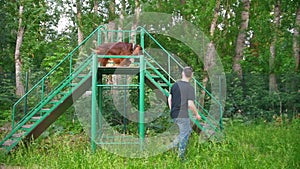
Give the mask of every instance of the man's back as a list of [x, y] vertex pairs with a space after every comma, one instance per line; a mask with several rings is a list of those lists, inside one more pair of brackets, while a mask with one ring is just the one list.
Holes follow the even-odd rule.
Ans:
[[188, 100], [195, 100], [195, 94], [194, 89], [190, 84], [189, 82], [183, 81], [178, 81], [172, 86], [171, 91], [172, 98], [171, 111], [171, 117], [174, 118], [188, 118]]

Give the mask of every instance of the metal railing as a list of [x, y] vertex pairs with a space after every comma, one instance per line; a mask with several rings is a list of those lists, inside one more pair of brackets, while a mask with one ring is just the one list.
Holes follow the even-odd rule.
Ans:
[[[169, 82], [172, 81], [176, 81], [176, 79], [180, 76], [176, 76], [176, 73], [179, 74], [181, 73], [181, 70], [185, 67], [174, 57], [147, 31], [144, 28], [140, 27], [138, 28], [145, 33], [145, 38], [147, 37], [151, 39], [158, 47], [159, 48], [161, 53], [160, 52], [159, 56], [164, 58], [162, 59], [168, 61], [162, 66], [155, 57], [154, 59], [152, 54], [146, 50], [144, 52], [146, 60], [147, 59], [158, 68], [165, 74], [168, 76], [167, 78]], [[200, 104], [200, 101], [199, 101], [201, 97], [198, 95], [196, 95], [196, 106], [201, 109], [205, 116], [202, 116], [203, 119], [207, 120], [210, 125], [218, 125], [218, 123], [221, 130], [223, 128], [222, 121], [223, 111], [223, 107], [220, 101], [214, 96], [197, 80], [193, 77], [192, 81], [194, 82], [193, 84], [196, 91], [204, 91], [213, 103], [218, 106], [219, 115], [220, 119], [215, 119], [204, 106]], [[206, 119], [209, 118], [209, 120]]]
[[18, 121], [20, 120], [16, 119], [21, 117], [23, 119], [35, 108], [50, 94], [56, 88], [60, 85], [60, 80], [56, 79], [61, 77], [61, 81], [62, 80], [69, 75], [71, 75], [77, 67], [81, 66], [76, 64], [76, 56], [80, 55], [80, 50], [87, 42], [91, 40], [93, 36], [99, 34], [100, 30], [105, 28], [104, 26], [100, 26], [92, 32], [89, 36], [72, 51], [66, 56], [55, 66], [43, 77], [26, 93], [13, 105], [12, 112], [12, 127], [14, 129], [16, 121], [22, 122], [22, 120]]

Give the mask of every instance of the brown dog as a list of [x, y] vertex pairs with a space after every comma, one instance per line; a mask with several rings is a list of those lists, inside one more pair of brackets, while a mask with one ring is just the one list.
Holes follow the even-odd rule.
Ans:
[[[132, 43], [122, 42], [117, 42], [115, 43], [105, 43], [99, 46], [94, 50], [93, 51], [98, 55], [137, 55], [141, 53], [141, 47], [138, 45], [134, 46]], [[131, 59], [127, 58], [99, 58], [98, 60], [101, 64], [101, 66], [106, 66], [109, 60], [113, 60], [112, 61], [120, 66], [128, 66], [133, 62]]]

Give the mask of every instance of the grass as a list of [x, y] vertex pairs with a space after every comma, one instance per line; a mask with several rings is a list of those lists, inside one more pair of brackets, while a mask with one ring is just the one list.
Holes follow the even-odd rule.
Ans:
[[0, 167], [39, 168], [47, 169], [82, 168], [86, 169], [105, 168], [135, 168], [140, 169], [147, 168], [179, 169], [184, 168], [223, 169], [251, 169], [255, 168], [278, 169], [293, 169], [300, 168], [300, 143], [298, 140], [300, 137], [300, 118], [292, 121], [294, 122], [284, 124], [268, 123], [249, 124], [235, 123], [227, 124], [225, 130], [226, 138], [220, 143], [208, 142], [200, 143], [197, 134], [193, 134], [190, 138], [187, 154], [187, 161], [183, 163], [178, 159], [176, 150], [168, 151], [158, 155], [146, 158], [127, 158], [118, 156], [100, 148], [92, 154], [89, 139], [84, 133], [78, 134], [65, 134], [55, 135], [45, 138], [41, 138], [32, 143], [27, 150], [21, 147], [10, 155], [0, 154]]

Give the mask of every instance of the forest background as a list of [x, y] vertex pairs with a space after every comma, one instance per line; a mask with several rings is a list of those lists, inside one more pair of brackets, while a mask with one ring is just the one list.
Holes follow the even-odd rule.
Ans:
[[[41, 1], [31, 0], [9, 1], [1, 0], [0, 37], [0, 108], [1, 112], [0, 117], [1, 122], [9, 122], [12, 104], [26, 91], [26, 87], [30, 88], [47, 72], [64, 57], [98, 26], [105, 24], [116, 29], [114, 20], [123, 18], [130, 15], [138, 16], [144, 12], [157, 12], [166, 13], [189, 22], [202, 31], [209, 37], [210, 41], [208, 50], [216, 49], [223, 65], [226, 77], [226, 87], [227, 93], [224, 118], [237, 118], [247, 121], [262, 119], [266, 121], [279, 120], [283, 118], [291, 119], [299, 116], [300, 102], [299, 44], [300, 40], [299, 34], [300, 24], [300, 3], [296, 0], [280, 0], [276, 1], [262, 0], [215, 0], [211, 1], [197, 0], [121, 0], [117, 1], [103, 0], [69, 1], [61, 0], [55, 1], [45, 0]], [[168, 50], [173, 52], [185, 62], [194, 68], [198, 79], [209, 89], [209, 78], [207, 72], [210, 68], [209, 63], [216, 55], [208, 51], [202, 62], [195, 53], [183, 44], [168, 36], [157, 36], [158, 41]], [[27, 75], [29, 80], [28, 87], [25, 83]]]

